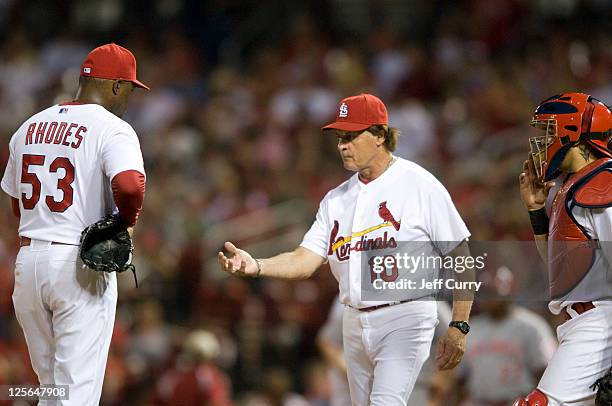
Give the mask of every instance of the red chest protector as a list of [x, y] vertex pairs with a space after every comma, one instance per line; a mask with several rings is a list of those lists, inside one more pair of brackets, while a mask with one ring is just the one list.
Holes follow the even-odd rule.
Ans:
[[570, 292], [584, 277], [590, 269], [595, 258], [594, 253], [597, 244], [582, 225], [572, 216], [572, 209], [576, 206], [587, 208], [603, 208], [612, 206], [612, 159], [603, 158], [589, 164], [578, 172], [570, 176], [562, 185], [553, 201], [550, 217], [548, 241], [548, 253], [550, 293], [553, 299], [561, 298]]

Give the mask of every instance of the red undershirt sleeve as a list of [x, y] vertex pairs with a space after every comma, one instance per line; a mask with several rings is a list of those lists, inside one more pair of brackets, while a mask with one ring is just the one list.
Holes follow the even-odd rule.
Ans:
[[119, 215], [129, 227], [135, 225], [143, 205], [145, 190], [145, 175], [135, 170], [128, 170], [119, 173], [113, 178], [111, 184], [115, 203], [119, 211]]

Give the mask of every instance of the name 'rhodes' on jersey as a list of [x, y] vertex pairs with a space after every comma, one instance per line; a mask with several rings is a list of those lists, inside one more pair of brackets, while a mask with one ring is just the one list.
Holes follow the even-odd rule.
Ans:
[[115, 207], [110, 181], [121, 172], [132, 170], [145, 174], [140, 144], [135, 132], [130, 125], [98, 104], [65, 103], [53, 106], [36, 114], [24, 122], [12, 137], [9, 144], [10, 156], [1, 185], [5, 192], [19, 201], [20, 217], [19, 236], [29, 238], [78, 245], [81, 232], [84, 228], [112, 212]]

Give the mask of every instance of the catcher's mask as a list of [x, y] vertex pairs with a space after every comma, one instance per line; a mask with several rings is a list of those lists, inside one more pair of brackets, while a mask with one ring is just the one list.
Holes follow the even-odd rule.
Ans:
[[541, 103], [536, 109], [531, 122], [531, 126], [544, 131], [544, 135], [529, 138], [531, 155], [538, 178], [543, 181], [548, 181], [557, 177], [560, 173], [559, 168], [570, 148], [584, 142], [594, 149], [599, 155], [612, 158], [609, 142], [612, 135], [612, 113], [608, 107], [598, 100], [586, 94], [580, 93], [564, 93], [550, 98]]

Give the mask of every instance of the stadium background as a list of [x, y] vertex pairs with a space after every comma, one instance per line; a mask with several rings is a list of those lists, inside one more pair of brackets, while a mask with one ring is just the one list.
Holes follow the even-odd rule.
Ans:
[[[105, 405], [146, 404], [162, 373], [173, 367], [185, 334], [201, 327], [216, 333], [223, 351], [217, 364], [231, 380], [236, 403], [258, 394], [300, 393], [314, 405], [326, 405], [325, 373], [313, 341], [338, 287], [325, 267], [311, 280], [291, 283], [267, 280], [226, 279], [217, 268], [214, 256], [224, 240], [230, 239], [262, 256], [295, 246], [311, 222], [321, 196], [348, 176], [334, 152], [334, 139], [323, 139], [318, 127], [333, 117], [338, 99], [364, 90], [378, 95], [388, 104], [391, 123], [403, 132], [397, 155], [419, 162], [443, 180], [476, 240], [527, 240], [532, 234], [517, 194], [517, 177], [527, 150], [528, 119], [537, 102], [563, 90], [583, 90], [609, 102], [612, 98], [612, 36], [609, 26], [612, 10], [607, 0], [479, 0], [463, 1], [337, 0], [298, 2], [286, 1], [94, 0], [62, 1], [0, 0], [0, 165], [5, 168], [9, 138], [21, 122], [36, 111], [74, 96], [80, 63], [91, 47], [113, 41], [130, 48], [137, 56], [139, 78], [152, 87], [151, 92], [135, 92], [126, 117], [140, 136], [148, 178], [145, 207], [136, 230], [136, 262], [141, 286], [136, 290], [130, 275], [122, 276], [115, 332], [108, 365], [103, 399]], [[12, 310], [12, 265], [17, 249], [16, 224], [7, 198], [0, 199], [0, 383], [34, 382], [23, 339]], [[538, 310], [546, 316], [544, 304]]]

